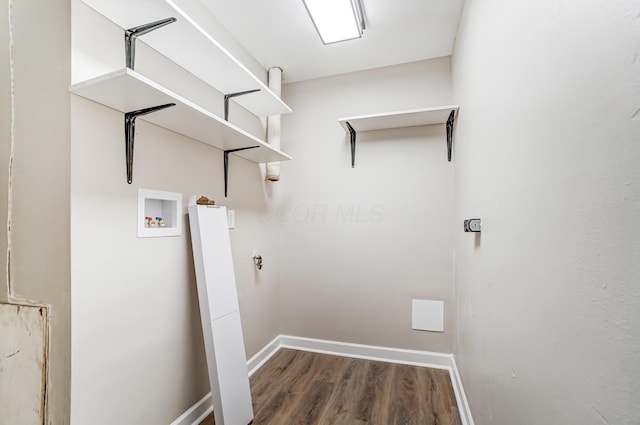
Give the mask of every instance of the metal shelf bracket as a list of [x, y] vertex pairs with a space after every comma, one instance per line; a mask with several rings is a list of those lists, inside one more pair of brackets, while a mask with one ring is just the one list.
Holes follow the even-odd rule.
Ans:
[[228, 185], [228, 178], [229, 158], [229, 154], [234, 152], [252, 149], [260, 147], [256, 145], [257, 146], [252, 146], [234, 149], [228, 150], [224, 150], [224, 188], [225, 198], [227, 197]]
[[175, 102], [166, 104], [129, 112], [125, 113], [124, 117], [125, 133], [125, 145], [126, 163], [127, 183], [132, 185], [133, 160], [136, 118], [140, 116], [155, 112], [170, 107], [175, 106]]
[[225, 121], [228, 121], [229, 111], [229, 101], [231, 98], [244, 95], [260, 91], [262, 89], [252, 89], [254, 90], [249, 90], [240, 92], [225, 94], [224, 97], [224, 117]]
[[447, 143], [447, 148], [448, 162], [451, 162], [452, 156], [453, 129], [455, 118], [455, 110], [452, 110], [450, 113], [446, 123]]
[[135, 63], [135, 42], [137, 37], [145, 34], [174, 22], [176, 22], [176, 18], [173, 17], [161, 20], [131, 28], [125, 30], [125, 44], [126, 64], [127, 68], [134, 69]]
[[355, 162], [355, 157], [356, 137], [356, 133], [355, 129], [351, 126], [349, 122], [346, 122], [346, 127], [347, 125], [350, 134], [350, 138], [351, 158], [351, 164], [352, 168], [354, 168]]

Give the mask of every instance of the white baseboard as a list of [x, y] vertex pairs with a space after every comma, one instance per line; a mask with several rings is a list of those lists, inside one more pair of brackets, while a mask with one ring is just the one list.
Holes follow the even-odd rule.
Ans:
[[197, 425], [205, 419], [213, 410], [213, 403], [211, 398], [211, 394], [210, 392], [185, 412], [179, 417], [170, 424], [172, 425]]
[[451, 380], [455, 395], [457, 404], [461, 419], [462, 425], [475, 425], [472, 417], [470, 408], [458, 369], [454, 358], [452, 354], [451, 360], [452, 362], [451, 368], [449, 369]]
[[441, 369], [450, 369], [452, 356], [448, 354], [374, 346], [316, 339], [281, 335], [280, 338], [282, 348], [289, 348], [306, 351], [371, 360], [380, 361]]
[[[280, 349], [285, 348], [364, 359], [448, 370], [450, 375], [461, 419], [462, 425], [474, 425], [470, 410], [458, 370], [453, 355], [440, 353], [384, 347], [366, 345], [283, 335], [279, 335], [251, 358], [247, 363], [250, 376], [254, 373]], [[170, 425], [197, 425], [213, 410], [210, 392]]]
[[277, 336], [270, 342], [247, 361], [249, 373], [249, 376], [251, 376], [267, 361], [281, 348], [281, 336]]

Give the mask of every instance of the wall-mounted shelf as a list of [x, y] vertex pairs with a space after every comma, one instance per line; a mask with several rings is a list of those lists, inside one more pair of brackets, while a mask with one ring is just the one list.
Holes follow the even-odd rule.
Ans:
[[[132, 70], [126, 68], [70, 86], [71, 92], [124, 113], [126, 118], [134, 111], [139, 111], [158, 105], [176, 105], [139, 117], [143, 120], [207, 144], [224, 151], [226, 157], [230, 151], [238, 156], [257, 163], [290, 160], [290, 156], [270, 146], [263, 141], [212, 113], [185, 99]], [[132, 163], [133, 151], [133, 130], [130, 140], [127, 144], [127, 164]], [[225, 184], [228, 175], [225, 171]]]
[[236, 155], [257, 163], [290, 160], [290, 156], [271, 147], [263, 141], [212, 113], [185, 99], [147, 78], [127, 68], [72, 85], [71, 92], [124, 113], [162, 104], [175, 103], [175, 107], [153, 113], [140, 118], [151, 123], [223, 150], [229, 150], [256, 145], [260, 148], [238, 152]]
[[175, 17], [177, 21], [161, 29], [145, 35], [137, 42], [143, 42], [226, 95], [255, 90], [259, 90], [249, 94], [232, 97], [234, 101], [255, 115], [260, 117], [290, 113], [291, 109], [259, 79], [252, 73], [207, 32], [206, 28], [210, 27], [207, 20], [211, 19], [209, 10], [197, 0], [81, 0], [87, 5], [125, 30], [155, 21]]
[[435, 107], [366, 115], [342, 118], [338, 120], [346, 132], [350, 134], [351, 141], [352, 167], [354, 167], [355, 159], [355, 150], [356, 136], [357, 132], [373, 131], [378, 130], [428, 125], [441, 124], [447, 124], [448, 161], [451, 161], [452, 134], [453, 123], [458, 109], [458, 105], [448, 105]]

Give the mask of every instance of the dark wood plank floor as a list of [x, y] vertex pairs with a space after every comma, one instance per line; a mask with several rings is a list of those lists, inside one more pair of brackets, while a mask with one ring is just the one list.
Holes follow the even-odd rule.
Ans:
[[[461, 425], [452, 385], [447, 371], [442, 370], [341, 357], [287, 349], [281, 349], [250, 378], [253, 405], [255, 417], [252, 425]], [[213, 417], [209, 416], [200, 425], [215, 425]]]

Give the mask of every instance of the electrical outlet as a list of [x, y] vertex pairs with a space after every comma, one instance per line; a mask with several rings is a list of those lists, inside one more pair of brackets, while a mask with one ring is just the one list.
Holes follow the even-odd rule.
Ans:
[[236, 228], [235, 221], [235, 211], [233, 210], [228, 209], [227, 211], [228, 227], [230, 229], [234, 229]]

